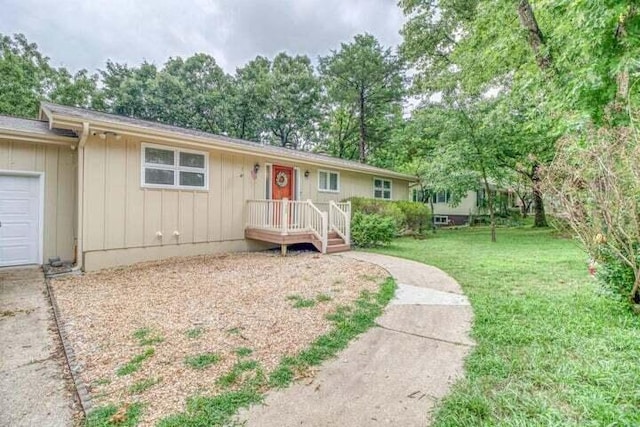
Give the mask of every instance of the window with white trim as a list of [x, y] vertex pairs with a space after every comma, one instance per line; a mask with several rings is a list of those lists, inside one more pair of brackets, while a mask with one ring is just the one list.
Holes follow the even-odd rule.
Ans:
[[434, 215], [433, 219], [434, 223], [434, 224], [443, 225], [447, 225], [449, 224], [449, 220], [448, 216], [438, 215]]
[[318, 190], [328, 192], [339, 192], [339, 173], [323, 170], [318, 170]]
[[449, 203], [450, 201], [451, 195], [449, 191], [440, 191], [436, 193], [435, 198], [435, 203]]
[[182, 149], [152, 144], [142, 144], [141, 151], [142, 164], [141, 171], [141, 183], [143, 187], [185, 189], [199, 189], [204, 190], [208, 189], [208, 153]]
[[379, 178], [374, 178], [374, 198], [390, 200], [392, 196], [392, 181], [390, 180]]

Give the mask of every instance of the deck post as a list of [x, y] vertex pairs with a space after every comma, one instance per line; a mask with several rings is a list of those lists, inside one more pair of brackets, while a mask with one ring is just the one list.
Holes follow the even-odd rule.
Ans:
[[288, 198], [283, 198], [281, 202], [281, 234], [283, 235], [287, 235], [288, 233], [289, 215], [289, 203]]
[[346, 231], [346, 239], [345, 243], [350, 246], [351, 244], [351, 201], [347, 201], [348, 211], [347, 210]]
[[322, 212], [322, 252], [324, 255], [327, 251], [328, 241], [329, 215], [327, 212]]

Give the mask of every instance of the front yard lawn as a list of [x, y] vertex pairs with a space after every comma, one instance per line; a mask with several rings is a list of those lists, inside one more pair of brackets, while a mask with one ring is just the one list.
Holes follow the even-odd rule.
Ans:
[[[284, 386], [294, 379], [310, 374], [312, 366], [333, 355], [359, 333], [373, 325], [373, 320], [393, 295], [393, 282], [387, 280], [388, 273], [378, 266], [346, 258], [303, 253], [283, 257], [265, 253], [256, 253], [168, 259], [52, 281], [52, 289], [60, 309], [64, 331], [81, 366], [81, 378], [88, 385], [95, 410], [87, 419], [88, 426], [119, 425], [190, 425], [218, 425], [228, 420], [240, 406], [258, 402], [266, 388]], [[358, 316], [359, 322], [354, 322], [350, 316]]]
[[466, 361], [466, 376], [454, 386], [452, 393], [442, 402], [435, 416], [434, 426], [623, 426], [640, 425], [640, 318], [630, 312], [628, 305], [603, 294], [595, 280], [587, 274], [587, 256], [570, 240], [555, 238], [549, 230], [515, 229], [498, 229], [498, 243], [491, 244], [488, 228], [483, 227], [463, 230], [443, 230], [425, 240], [401, 239], [379, 252], [419, 261], [439, 267], [457, 279], [472, 302], [475, 317], [472, 334], [478, 345]]

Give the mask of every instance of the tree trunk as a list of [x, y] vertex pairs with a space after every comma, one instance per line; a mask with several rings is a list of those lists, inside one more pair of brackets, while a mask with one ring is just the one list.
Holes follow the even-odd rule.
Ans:
[[247, 122], [246, 116], [243, 115], [241, 123], [241, 126], [239, 138], [241, 139], [245, 139], [246, 126], [246, 122]]
[[489, 210], [490, 220], [491, 238], [491, 242], [496, 242], [496, 228], [494, 206], [494, 199], [491, 193], [490, 188], [486, 174], [486, 173], [483, 169], [482, 173], [483, 177], [483, 182], [485, 190], [487, 197], [487, 206]]
[[640, 304], [640, 274], [637, 272], [635, 272], [635, 278], [634, 285], [632, 289], [629, 298], [630, 296], [631, 303]]
[[434, 212], [434, 207], [433, 198], [435, 193], [431, 191], [429, 191], [429, 201], [432, 218], [431, 219], [431, 225], [433, 234], [437, 233], [436, 232], [436, 228]]
[[546, 220], [546, 216], [544, 206], [544, 202], [542, 197], [541, 184], [541, 180], [538, 172], [539, 170], [539, 165], [533, 165], [531, 180], [532, 180], [532, 188], [534, 208], [535, 215], [534, 216], [534, 227], [547, 227], [548, 225]]
[[491, 194], [491, 190], [489, 187], [489, 183], [486, 177], [484, 179], [484, 190], [487, 194], [487, 206], [489, 209], [489, 221], [491, 225], [491, 241], [495, 243], [496, 239], [496, 215], [494, 211], [495, 207], [493, 197]]
[[534, 13], [528, 0], [520, 0], [518, 7], [518, 14], [522, 27], [528, 31], [528, 40], [530, 46], [534, 52], [538, 66], [543, 70], [545, 70], [549, 68], [551, 64], [551, 58], [548, 52], [543, 52], [544, 44], [544, 37], [539, 27]]
[[364, 94], [361, 89], [359, 100], [359, 161], [362, 163], [366, 163], [366, 137], [365, 114], [365, 103]]

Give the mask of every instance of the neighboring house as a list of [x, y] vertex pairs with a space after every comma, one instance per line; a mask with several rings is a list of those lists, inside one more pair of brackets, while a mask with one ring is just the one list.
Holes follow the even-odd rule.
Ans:
[[[436, 225], [462, 225], [467, 224], [474, 218], [481, 219], [488, 215], [488, 210], [486, 206], [486, 191], [483, 189], [468, 191], [465, 197], [462, 198], [458, 204], [452, 204], [450, 192], [446, 191], [440, 191], [433, 195], [433, 220]], [[501, 200], [496, 200], [496, 212], [500, 213], [508, 209], [515, 209], [519, 207], [517, 198], [511, 191], [501, 189], [494, 196]], [[412, 201], [419, 201], [429, 203], [428, 198], [421, 197], [420, 191], [416, 189], [412, 189]]]
[[0, 116], [0, 266], [46, 263], [51, 256], [73, 261], [84, 271], [174, 256], [250, 250], [302, 242], [312, 243], [322, 252], [347, 250], [350, 242], [350, 204], [337, 202], [353, 196], [408, 200], [411, 176], [327, 156], [266, 145], [125, 117], [42, 102], [39, 121]]

